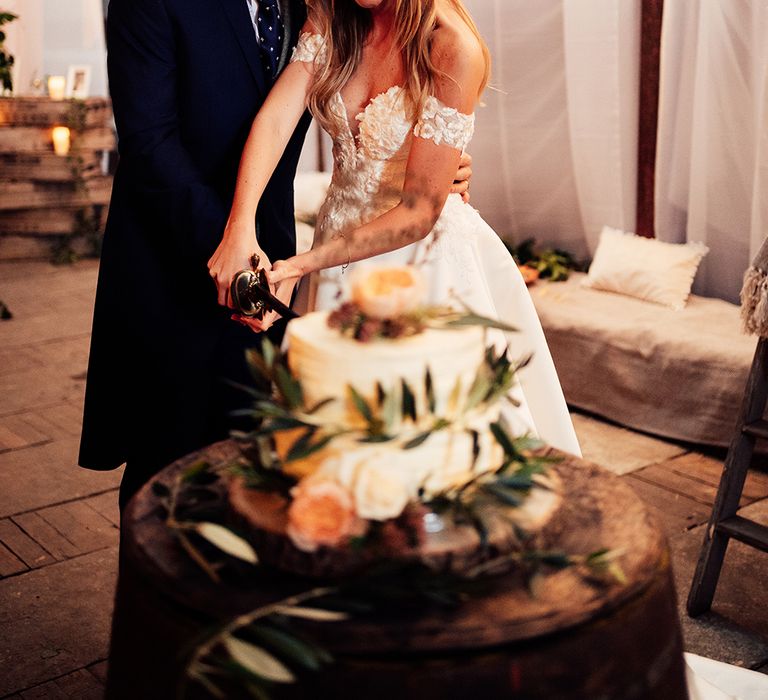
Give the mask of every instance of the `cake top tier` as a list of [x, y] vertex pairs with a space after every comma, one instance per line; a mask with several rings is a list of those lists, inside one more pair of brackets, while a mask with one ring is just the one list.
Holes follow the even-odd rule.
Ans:
[[315, 312], [293, 321], [288, 326], [287, 333], [289, 366], [292, 373], [301, 382], [308, 405], [332, 398], [346, 397], [349, 385], [368, 398], [373, 398], [379, 383], [386, 392], [406, 382], [414, 391], [418, 404], [424, 401], [421, 390], [429, 370], [438, 410], [445, 405], [458, 383], [463, 393], [468, 391], [484, 358], [483, 330], [478, 327], [443, 329], [426, 328], [417, 334], [395, 339], [377, 339], [371, 342], [363, 343], [346, 336], [328, 324], [328, 312]]

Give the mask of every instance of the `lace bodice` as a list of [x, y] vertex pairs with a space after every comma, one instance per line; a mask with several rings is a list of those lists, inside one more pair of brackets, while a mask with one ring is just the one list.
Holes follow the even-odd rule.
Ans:
[[[414, 138], [423, 138], [461, 150], [467, 146], [474, 132], [474, 114], [465, 114], [444, 104], [434, 96], [429, 96], [418, 118], [409, 117], [403, 86], [394, 86], [375, 96], [355, 118], [359, 130], [354, 134], [342, 96], [337, 92], [332, 98], [331, 109], [338, 119], [339, 129], [333, 135], [334, 172], [327, 199], [319, 214], [317, 233], [321, 240], [328, 231], [344, 231], [371, 220], [396, 204], [402, 193], [408, 156]], [[302, 33], [292, 56], [291, 62], [322, 63], [327, 57], [327, 50], [322, 35]]]

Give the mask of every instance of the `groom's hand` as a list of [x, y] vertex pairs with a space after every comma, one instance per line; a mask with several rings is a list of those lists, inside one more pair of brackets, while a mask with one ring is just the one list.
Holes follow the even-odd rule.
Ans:
[[255, 224], [251, 229], [238, 227], [228, 224], [221, 242], [208, 262], [209, 273], [216, 284], [218, 303], [223, 306], [234, 308], [234, 304], [230, 296], [230, 286], [235, 275], [245, 269], [250, 269], [252, 256], [258, 255], [260, 267], [270, 268], [271, 264], [269, 259], [256, 243]]
[[[263, 332], [271, 328], [274, 323], [280, 319], [280, 315], [273, 311], [269, 311], [263, 315], [263, 319], [248, 317], [238, 314], [232, 314], [231, 319], [249, 328], [256, 333]], [[276, 284], [274, 295], [287, 306], [290, 306], [297, 279], [286, 279]]]
[[472, 174], [472, 158], [470, 154], [466, 153], [462, 153], [455, 179], [450, 191], [461, 195], [464, 202], [467, 203], [470, 201], [469, 187]]

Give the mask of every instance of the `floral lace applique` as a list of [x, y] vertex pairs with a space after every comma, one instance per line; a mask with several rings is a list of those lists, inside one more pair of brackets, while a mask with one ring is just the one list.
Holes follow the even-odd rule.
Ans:
[[308, 32], [302, 32], [291, 56], [290, 62], [321, 63], [327, 60], [327, 47], [324, 39], [322, 35]]
[[475, 114], [463, 114], [454, 108], [446, 106], [433, 96], [428, 96], [421, 115], [414, 128], [415, 136], [433, 141], [438, 145], [445, 144], [460, 150], [465, 149], [472, 137], [474, 130]]
[[411, 128], [411, 124], [406, 115], [403, 89], [399, 86], [393, 86], [388, 90], [374, 97], [360, 114], [355, 118], [359, 123], [358, 141], [369, 157], [374, 159], [385, 160], [392, 157], [404, 144]]

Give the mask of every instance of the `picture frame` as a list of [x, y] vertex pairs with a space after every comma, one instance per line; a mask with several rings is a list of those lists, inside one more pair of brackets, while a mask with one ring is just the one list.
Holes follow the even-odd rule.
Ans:
[[67, 80], [66, 97], [73, 99], [84, 99], [89, 96], [92, 70], [90, 65], [85, 64], [81, 65], [70, 65], [68, 69]]

